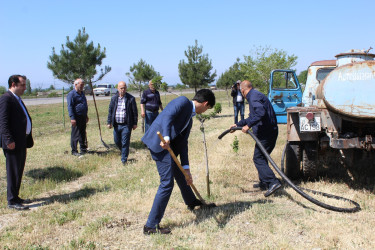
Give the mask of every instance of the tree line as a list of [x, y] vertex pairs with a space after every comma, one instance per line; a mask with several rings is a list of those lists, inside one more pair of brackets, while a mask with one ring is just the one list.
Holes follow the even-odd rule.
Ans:
[[[94, 45], [93, 41], [89, 41], [89, 37], [84, 27], [80, 29], [72, 42], [67, 35], [65, 44], [61, 45], [60, 54], [56, 53], [54, 46], [46, 66], [52, 71], [54, 77], [71, 85], [76, 78], [81, 78], [92, 86], [92, 84], [103, 79], [103, 77], [111, 71], [111, 67], [107, 66], [101, 67], [103, 61], [106, 57], [106, 47], [102, 48], [100, 44]], [[270, 71], [274, 69], [291, 69], [297, 64], [297, 56], [293, 55], [288, 55], [286, 51], [267, 47], [257, 47], [252, 50], [248, 56], [244, 55], [242, 60], [239, 58], [223, 73], [219, 77], [216, 83], [217, 87], [229, 90], [234, 83], [238, 80], [250, 79], [256, 88], [265, 93], [268, 91]], [[203, 46], [198, 44], [196, 39], [195, 44], [189, 47], [184, 52], [186, 59], [181, 59], [178, 65], [179, 76], [182, 83], [178, 88], [182, 88], [186, 87], [197, 89], [206, 87], [213, 83], [217, 77], [216, 70], [213, 70], [212, 62], [208, 55], [203, 52]], [[168, 84], [163, 80], [163, 76], [151, 65], [141, 58], [138, 62], [134, 63], [126, 74], [128, 78], [128, 87], [133, 90], [138, 90], [139, 96], [146, 87], [148, 83], [151, 79], [157, 88], [167, 92]], [[300, 74], [299, 78], [306, 76], [306, 71]], [[27, 91], [31, 92], [31, 87]]]

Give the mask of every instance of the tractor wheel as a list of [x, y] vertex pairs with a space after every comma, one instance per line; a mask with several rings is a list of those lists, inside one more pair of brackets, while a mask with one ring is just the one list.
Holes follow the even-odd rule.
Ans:
[[302, 162], [302, 166], [303, 174], [306, 179], [315, 179], [317, 176], [317, 171], [318, 163], [317, 165], [318, 155], [318, 151], [316, 142], [305, 142], [303, 146]]
[[300, 143], [298, 142], [287, 142], [285, 154], [285, 173], [287, 177], [293, 180], [294, 180], [298, 179], [301, 175], [301, 167], [300, 169], [301, 161], [301, 154]]

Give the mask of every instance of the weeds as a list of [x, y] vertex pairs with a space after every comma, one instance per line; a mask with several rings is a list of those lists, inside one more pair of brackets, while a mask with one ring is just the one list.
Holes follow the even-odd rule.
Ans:
[[237, 136], [235, 136], [232, 144], [231, 144], [233, 151], [237, 154], [239, 150], [239, 142]]
[[[27, 107], [33, 120], [34, 147], [28, 150], [26, 166], [21, 188], [20, 197], [34, 199], [33, 208], [26, 212], [17, 212], [6, 208], [6, 177], [5, 167], [0, 168], [0, 245], [5, 249], [161, 249], [259, 249], [352, 248], [371, 249], [375, 244], [375, 237], [371, 229], [375, 227], [374, 212], [375, 203], [373, 187], [369, 190], [349, 188], [347, 182], [326, 178], [320, 181], [301, 183], [302, 186], [350, 198], [359, 201], [364, 210], [354, 214], [344, 214], [327, 211], [309, 203], [287, 186], [281, 194], [265, 199], [262, 191], [251, 188], [258, 179], [258, 175], [252, 160], [254, 144], [250, 136], [236, 131], [219, 141], [216, 137], [233, 123], [233, 108], [222, 107], [222, 115], [205, 121], [205, 135], [210, 166], [211, 196], [207, 201], [216, 203], [217, 207], [211, 210], [197, 209], [192, 212], [188, 211], [176, 184], [161, 224], [172, 228], [173, 234], [168, 236], [160, 235], [144, 236], [142, 231], [160, 181], [154, 162], [140, 141], [143, 134], [139, 127], [132, 132], [129, 159], [134, 159], [126, 167], [121, 164], [120, 153], [113, 143], [113, 130], [102, 129], [103, 141], [113, 144], [108, 151], [101, 146], [93, 104], [89, 97], [89, 121], [87, 131], [89, 147], [94, 152], [79, 159], [70, 155], [70, 136], [69, 117], [65, 116], [66, 129], [63, 125], [62, 107], [58, 105], [44, 105]], [[202, 193], [206, 190], [204, 147], [201, 140], [200, 121], [194, 120], [189, 139], [189, 159], [195, 186]], [[280, 132], [276, 146], [271, 156], [275, 162], [280, 162], [286, 135], [285, 125], [279, 125]], [[101, 124], [106, 123], [109, 100], [98, 101]], [[217, 102], [227, 102], [225, 92], [216, 92]], [[0, 153], [0, 165], [5, 166], [5, 158]], [[329, 200], [330, 204], [335, 205], [340, 202]], [[175, 97], [167, 95], [167, 102]]]

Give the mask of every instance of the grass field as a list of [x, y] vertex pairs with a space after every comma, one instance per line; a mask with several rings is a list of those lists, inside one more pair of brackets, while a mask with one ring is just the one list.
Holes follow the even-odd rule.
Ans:
[[[208, 201], [217, 203], [218, 207], [208, 211], [203, 210], [188, 211], [176, 185], [161, 224], [172, 228], [172, 235], [159, 235], [145, 236], [142, 232], [159, 183], [156, 167], [149, 154], [140, 141], [142, 134], [140, 125], [132, 134], [129, 159], [131, 163], [125, 166], [121, 164], [120, 153], [114, 146], [112, 130], [107, 129], [106, 124], [109, 100], [98, 102], [103, 140], [112, 147], [108, 151], [101, 145], [93, 103], [89, 97], [89, 121], [87, 131], [89, 148], [95, 152], [78, 159], [70, 154], [70, 124], [67, 114], [65, 118], [66, 128], [63, 127], [61, 105], [44, 105], [27, 107], [33, 119], [34, 148], [29, 149], [20, 196], [34, 200], [31, 210], [22, 212], [11, 210], [6, 207], [6, 176], [4, 155], [0, 155], [0, 216], [0, 246], [4, 249], [142, 249], [148, 248], [159, 249], [343, 249], [374, 249], [375, 207], [374, 185], [354, 185], [338, 178], [321, 177], [318, 181], [299, 183], [304, 187], [338, 195], [357, 201], [363, 209], [358, 213], [348, 214], [328, 211], [309, 203], [288, 186], [266, 199], [262, 193], [251, 186], [258, 180], [256, 170], [252, 162], [254, 144], [250, 136], [237, 132], [218, 141], [217, 137], [233, 123], [233, 110], [228, 105], [225, 92], [217, 91], [216, 95], [224, 110], [218, 117], [205, 122], [211, 185], [211, 197], [206, 196], [206, 169], [200, 122], [195, 118], [189, 141], [189, 158], [195, 186]], [[286, 130], [285, 125], [279, 125], [280, 132], [276, 147], [271, 155], [276, 163], [280, 163]], [[313, 196], [332, 205], [350, 207], [346, 202]], [[236, 135], [239, 141], [239, 150], [236, 154], [231, 146]], [[169, 101], [176, 96], [162, 96], [162, 101]]]

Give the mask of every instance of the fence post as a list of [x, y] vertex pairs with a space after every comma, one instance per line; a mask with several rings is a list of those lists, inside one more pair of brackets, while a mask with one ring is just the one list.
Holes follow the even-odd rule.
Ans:
[[65, 117], [64, 102], [64, 86], [63, 89], [62, 96], [63, 110], [63, 125], [65, 129]]

